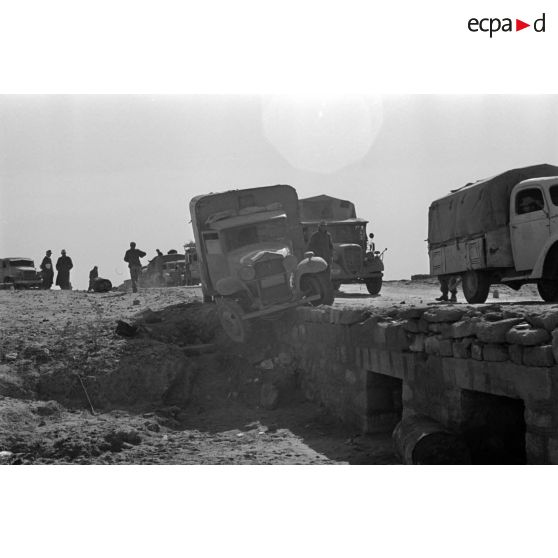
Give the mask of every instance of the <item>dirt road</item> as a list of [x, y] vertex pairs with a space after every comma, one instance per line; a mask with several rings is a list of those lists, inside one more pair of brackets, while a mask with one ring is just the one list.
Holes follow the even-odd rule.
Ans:
[[[420, 305], [435, 303], [435, 299], [440, 296], [439, 286], [435, 280], [426, 281], [418, 281], [403, 280], [399, 281], [384, 281], [380, 295], [369, 295], [364, 285], [342, 285], [340, 291], [336, 295], [334, 306], [364, 307], [370, 305], [384, 307], [401, 304]], [[491, 287], [487, 303], [525, 302], [542, 303], [534, 285], [525, 285], [518, 292], [501, 285]], [[459, 303], [467, 303], [459, 286], [457, 298]]]

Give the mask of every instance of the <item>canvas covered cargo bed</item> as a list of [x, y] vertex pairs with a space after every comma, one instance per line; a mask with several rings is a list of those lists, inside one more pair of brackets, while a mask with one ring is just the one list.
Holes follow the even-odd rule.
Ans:
[[558, 176], [558, 166], [545, 164], [531, 166], [510, 170], [492, 177], [469, 184], [433, 202], [429, 209], [428, 241], [431, 247], [447, 242], [468, 238], [489, 233], [507, 226], [509, 222], [509, 202], [511, 191], [516, 184], [526, 179], [553, 176]]

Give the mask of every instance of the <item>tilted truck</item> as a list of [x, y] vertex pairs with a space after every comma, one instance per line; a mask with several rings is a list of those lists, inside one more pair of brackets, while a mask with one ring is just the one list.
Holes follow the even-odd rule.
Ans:
[[[383, 261], [383, 254], [375, 250], [375, 246], [372, 240], [368, 241], [366, 227], [369, 222], [356, 216], [355, 206], [352, 202], [325, 195], [320, 195], [300, 200], [300, 209], [305, 241], [309, 241], [310, 237], [318, 228], [320, 222], [325, 220], [334, 245], [333, 258], [331, 266], [331, 279], [336, 290], [341, 284], [364, 283], [370, 294], [377, 294], [381, 291], [384, 266]], [[368, 236], [373, 239], [373, 233]]]
[[464, 295], [468, 303], [481, 303], [486, 300], [491, 284], [503, 283], [517, 290], [525, 283], [536, 283], [541, 297], [548, 302], [558, 301], [558, 166], [542, 164], [507, 171], [493, 177], [468, 184], [433, 202], [429, 208], [428, 245], [430, 264], [430, 274], [438, 276], [461, 275]]
[[221, 325], [230, 338], [238, 342], [247, 342], [254, 319], [269, 317], [301, 304], [331, 304], [333, 300], [333, 288], [326, 273], [327, 265], [324, 260], [304, 251], [305, 247], [299, 215], [298, 197], [295, 189], [287, 185], [276, 185], [195, 196], [189, 204], [201, 277], [202, 290], [205, 302], [215, 300]]

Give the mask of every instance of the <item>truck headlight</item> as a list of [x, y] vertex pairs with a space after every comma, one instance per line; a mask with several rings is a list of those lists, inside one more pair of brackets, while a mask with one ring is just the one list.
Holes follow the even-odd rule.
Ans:
[[254, 267], [250, 266], [243, 266], [239, 271], [239, 277], [244, 281], [250, 281], [254, 279], [255, 279], [256, 273]]

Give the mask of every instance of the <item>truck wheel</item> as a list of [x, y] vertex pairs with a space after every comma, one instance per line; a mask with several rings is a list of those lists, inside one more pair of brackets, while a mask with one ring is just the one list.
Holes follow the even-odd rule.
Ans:
[[537, 287], [540, 297], [546, 302], [558, 302], [558, 281], [546, 280], [539, 280], [537, 283]]
[[468, 303], [484, 303], [488, 297], [490, 286], [489, 276], [485, 273], [471, 270], [466, 272], [462, 276], [462, 285], [464, 295]]
[[372, 295], [376, 295], [380, 292], [382, 285], [382, 277], [375, 277], [373, 278], [367, 279], [365, 282], [368, 292]]
[[321, 298], [311, 302], [312, 305], [317, 306], [322, 304], [327, 305], [331, 305], [334, 301], [334, 292], [332, 283], [328, 276], [324, 274], [307, 274], [302, 277], [300, 281], [300, 288], [304, 295], [308, 297], [319, 294]]
[[234, 341], [239, 343], [243, 343], [248, 339], [250, 332], [250, 323], [246, 320], [241, 319], [245, 313], [241, 306], [236, 301], [229, 299], [223, 298], [218, 300], [217, 305], [217, 311], [220, 322], [226, 334]]

